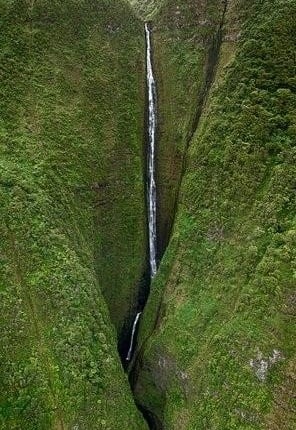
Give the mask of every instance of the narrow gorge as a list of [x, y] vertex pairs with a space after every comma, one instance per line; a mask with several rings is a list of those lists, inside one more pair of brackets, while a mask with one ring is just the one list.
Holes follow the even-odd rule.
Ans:
[[[153, 58], [152, 28], [151, 24], [146, 22], [145, 25], [146, 58], [147, 106], [146, 111], [147, 118], [145, 122], [147, 126], [146, 140], [147, 144], [147, 171], [145, 176], [147, 179], [146, 189], [147, 195], [147, 221], [148, 229], [149, 269], [150, 281], [148, 286], [145, 286], [147, 291], [150, 291], [151, 283], [157, 272], [158, 260], [158, 253], [157, 246], [158, 242], [157, 233], [157, 195], [156, 172], [157, 134], [157, 87], [154, 73]], [[162, 430], [162, 424], [152, 412], [148, 410], [142, 405], [138, 404], [137, 406], [148, 424], [150, 429], [158, 430]], [[129, 350], [126, 358], [127, 362], [132, 360], [132, 353], [136, 342], [137, 326], [146, 304], [145, 302], [137, 313], [134, 321], [132, 330]], [[138, 366], [139, 357], [136, 357], [129, 370], [129, 378], [132, 390], [137, 378]]]
[[[157, 270], [157, 214], [156, 210], [157, 204], [157, 196], [155, 174], [156, 135], [157, 117], [157, 97], [156, 84], [153, 70], [152, 53], [151, 28], [148, 23], [145, 23], [146, 58], [147, 101], [147, 122], [148, 126], [147, 135], [147, 172], [145, 176], [147, 177], [147, 213], [149, 252], [149, 268], [150, 279], [151, 281], [156, 274]], [[126, 358], [127, 361], [131, 361], [137, 327], [145, 303], [140, 303], [133, 324], [129, 349]], [[148, 290], [150, 289], [150, 284], [144, 288]]]

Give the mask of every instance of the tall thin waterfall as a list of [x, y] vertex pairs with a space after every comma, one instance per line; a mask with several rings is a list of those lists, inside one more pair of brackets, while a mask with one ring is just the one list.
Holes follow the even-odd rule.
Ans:
[[[155, 152], [156, 130], [156, 105], [157, 99], [155, 79], [154, 80], [152, 61], [151, 32], [148, 24], [145, 22], [146, 46], [146, 69], [147, 79], [148, 101], [148, 171], [147, 175], [148, 179], [147, 190], [148, 214], [149, 236], [149, 253], [150, 271], [151, 279], [155, 276], [157, 269], [156, 254], [157, 245], [156, 226], [156, 193], [155, 170]], [[138, 312], [134, 320], [132, 330], [129, 349], [126, 358], [127, 362], [131, 360], [137, 326], [142, 312]]]
[[156, 105], [157, 99], [155, 79], [153, 74], [152, 57], [151, 35], [151, 31], [148, 24], [145, 22], [146, 44], [146, 65], [148, 97], [148, 200], [148, 214], [149, 236], [149, 255], [151, 278], [155, 276], [157, 270], [156, 255], [157, 244], [156, 225], [156, 193], [155, 170], [155, 152], [156, 130]]

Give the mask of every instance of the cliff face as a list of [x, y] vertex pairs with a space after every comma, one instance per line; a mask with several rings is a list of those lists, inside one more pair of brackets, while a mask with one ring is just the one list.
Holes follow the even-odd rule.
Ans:
[[187, 148], [197, 120], [203, 108], [209, 71], [209, 67], [212, 67], [214, 45], [224, 14], [224, 5], [220, 1], [202, 2], [196, 0], [186, 4], [182, 1], [166, 2], [154, 20], [155, 60], [159, 98], [159, 105], [157, 169], [158, 213], [159, 250], [162, 255], [168, 243], [175, 216], [181, 179], [185, 168]]
[[[178, 209], [170, 242], [153, 285], [141, 328], [135, 393], [139, 402], [157, 417], [158, 427], [168, 429], [266, 429], [295, 428], [292, 394], [295, 378], [295, 347], [293, 343], [295, 304], [295, 87], [294, 39], [296, 6], [294, 1], [228, 1], [223, 23], [218, 2], [190, 2], [190, 6], [176, 2], [167, 2], [156, 21], [157, 32], [155, 53], [159, 77], [160, 109], [160, 154], [181, 154], [189, 131], [188, 152], [177, 204]], [[217, 60], [212, 71], [212, 81], [204, 94], [202, 109], [192, 129], [196, 101], [200, 100], [202, 82], [206, 77], [210, 58]], [[211, 58], [211, 47], [200, 43], [209, 38], [220, 51]], [[219, 21], [222, 26], [222, 44], [216, 43]], [[167, 177], [167, 171], [161, 163], [159, 178]], [[164, 191], [168, 181], [160, 179], [160, 187]], [[191, 51], [183, 48], [192, 43]], [[199, 16], [195, 25], [192, 16]], [[171, 216], [164, 210], [161, 216]]]
[[119, 1], [5, 1], [0, 2], [1, 30], [1, 86], [0, 231], [1, 359], [0, 428], [4, 430], [95, 429], [145, 429], [145, 425], [134, 405], [127, 381], [121, 367], [116, 348], [116, 333], [111, 323], [110, 315], [119, 332], [134, 302], [145, 259], [145, 226], [142, 171], [142, 127], [144, 111], [143, 81], [144, 43], [141, 23], [136, 20], [127, 6]]

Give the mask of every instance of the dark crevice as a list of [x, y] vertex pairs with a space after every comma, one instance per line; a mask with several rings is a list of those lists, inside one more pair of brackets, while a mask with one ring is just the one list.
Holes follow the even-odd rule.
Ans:
[[[139, 327], [138, 325], [135, 334], [134, 350], [135, 354], [132, 358], [130, 362], [125, 361], [129, 347], [132, 328], [136, 314], [143, 311], [147, 302], [150, 293], [151, 277], [149, 259], [149, 245], [148, 241], [149, 233], [148, 221], [147, 224], [146, 232], [147, 242], [146, 269], [139, 287], [136, 308], [132, 319], [126, 328], [126, 331], [123, 330], [118, 347], [124, 368], [128, 371], [130, 385], [133, 393], [135, 388], [135, 383], [137, 379], [140, 368], [139, 363], [142, 361], [138, 359], [137, 338]], [[145, 185], [145, 205], [147, 215], [148, 213], [148, 179], [148, 162], [149, 140], [147, 131], [149, 126], [148, 119], [148, 86], [145, 84], [145, 101], [146, 99], [145, 107], [144, 130], [145, 130], [144, 139], [144, 152], [143, 157], [145, 168], [143, 173], [143, 177]], [[161, 422], [155, 414], [143, 405], [136, 401], [136, 406], [142, 414], [150, 429], [155, 430], [162, 430], [163, 426]], [[159, 253], [159, 242], [160, 244], [159, 230], [157, 229], [156, 261], [158, 266], [163, 253]], [[156, 84], [154, 90], [156, 94], [155, 101], [155, 108], [157, 114], [157, 102], [158, 98], [157, 91], [157, 86]], [[152, 62], [153, 60], [153, 43], [151, 40], [151, 50]], [[157, 125], [157, 119], [156, 122], [156, 143], [158, 134]], [[150, 30], [152, 27], [152, 23], [148, 23]], [[155, 157], [157, 157], [157, 144], [155, 150], [156, 154]], [[158, 218], [158, 211], [155, 216]]]
[[163, 430], [163, 427], [164, 429], [162, 422], [157, 418], [158, 417], [142, 405], [136, 403], [137, 407], [142, 414], [144, 418], [148, 424], [150, 430]]
[[[144, 272], [138, 286], [138, 292], [135, 298], [135, 304], [130, 314], [126, 319], [126, 321], [118, 337], [118, 350], [123, 367], [126, 371], [131, 372], [133, 358], [131, 361], [127, 361], [126, 359], [129, 348], [133, 324], [137, 313], [143, 311], [148, 300], [150, 292], [151, 276], [149, 262], [149, 245], [148, 241], [149, 233], [147, 218], [146, 216], [146, 230], [145, 234], [146, 238], [146, 256], [144, 268]], [[148, 166], [148, 155], [149, 142], [147, 130], [148, 130], [148, 109], [147, 105], [148, 97], [148, 91], [146, 81], [146, 72], [145, 74], [145, 105], [143, 123], [143, 143], [142, 147], [143, 171], [143, 197], [145, 213], [146, 215], [148, 213], [147, 188], [148, 178], [147, 166]], [[137, 337], [139, 329], [139, 323], [135, 335], [135, 341], [133, 350], [133, 354], [137, 349]], [[157, 254], [157, 263], [161, 257]], [[153, 23], [149, 23], [151, 29]], [[152, 47], [152, 56], [153, 54], [153, 45]]]
[[[136, 350], [135, 355], [131, 364], [128, 375], [131, 388], [133, 393], [135, 392], [139, 374], [144, 365], [143, 360], [144, 354], [146, 347], [147, 342], [152, 335], [155, 329], [155, 324], [149, 335], [142, 343], [140, 349]], [[150, 429], [155, 430], [163, 430], [164, 428], [163, 424], [160, 418], [152, 411], [148, 409], [148, 407], [143, 404], [141, 404], [135, 399], [137, 407], [142, 414]]]
[[[121, 360], [124, 369], [127, 370], [129, 366], [130, 362], [126, 359], [127, 357], [130, 344], [130, 339], [134, 321], [137, 314], [138, 313], [143, 311], [149, 296], [150, 290], [150, 276], [148, 270], [148, 261], [147, 263], [147, 269], [143, 274], [138, 285], [138, 293], [135, 300], [135, 306], [123, 325], [118, 337], [118, 350]], [[139, 327], [137, 327], [135, 335], [135, 339], [134, 350], [136, 349], [137, 343], [136, 341]]]

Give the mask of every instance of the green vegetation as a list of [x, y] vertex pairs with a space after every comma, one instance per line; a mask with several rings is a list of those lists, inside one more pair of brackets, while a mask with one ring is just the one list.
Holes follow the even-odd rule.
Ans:
[[159, 99], [159, 131], [157, 161], [159, 167], [157, 173], [159, 221], [159, 232], [161, 239], [161, 252], [166, 247], [174, 220], [175, 210], [182, 172], [184, 168], [184, 154], [186, 153], [189, 137], [194, 126], [195, 117], [203, 104], [202, 94], [205, 83], [207, 70], [205, 64], [211, 61], [209, 53], [223, 16], [223, 6], [221, 2], [216, 0], [208, 1], [201, 4], [199, 0], [195, 0], [188, 3], [180, 1], [166, 1], [159, 15], [154, 19], [155, 62]]
[[[172, 238], [152, 288], [152, 293], [144, 315], [141, 333], [143, 366], [136, 387], [136, 395], [139, 401], [163, 421], [165, 429], [249, 429], [294, 429], [296, 421], [292, 392], [295, 387], [295, 324], [295, 243], [296, 239], [295, 206], [295, 179], [296, 175], [295, 142], [295, 37], [296, 1], [271, 1], [233, 2], [228, 10], [225, 21], [224, 37], [217, 76], [197, 130], [191, 142], [179, 199], [177, 216]], [[168, 63], [164, 57], [163, 68]]]
[[142, 173], [143, 69], [144, 62], [142, 28], [127, 6], [119, 1], [19, 1], [0, 0], [1, 34], [0, 73], [1, 79], [0, 116], [1, 120], [0, 195], [1, 204], [0, 279], [1, 310], [0, 371], [1, 384], [0, 405], [0, 428], [4, 430], [93, 429], [145, 429], [145, 424], [136, 409], [116, 351], [116, 336], [102, 292], [107, 299], [112, 318], [119, 331], [134, 302], [137, 283], [142, 274], [145, 251], [145, 229]]
[[148, 20], [151, 19], [156, 16], [157, 18], [157, 14], [166, 0], [129, 0], [129, 2], [135, 10], [136, 14], [144, 20]]
[[295, 310], [296, 236], [295, 203], [296, 153], [295, 40], [296, 0], [189, 0], [130, 0], [132, 8], [122, 0], [0, 0], [0, 297], [1, 305], [0, 328], [0, 430], [143, 430], [148, 427], [137, 410], [117, 353], [117, 342], [130, 325], [147, 261], [143, 139], [145, 80], [143, 19], [153, 19], [154, 57], [159, 103], [157, 170], [160, 250], [167, 248], [158, 273], [151, 286], [149, 302], [141, 319], [138, 356], [133, 376], [135, 400], [160, 421], [166, 430], [293, 430], [296, 426], [294, 395], [296, 373], [295, 346]]

